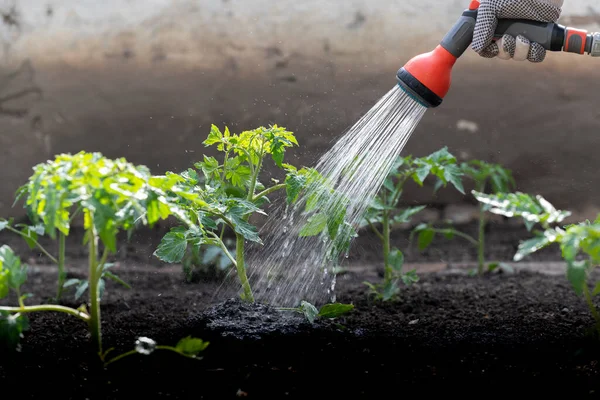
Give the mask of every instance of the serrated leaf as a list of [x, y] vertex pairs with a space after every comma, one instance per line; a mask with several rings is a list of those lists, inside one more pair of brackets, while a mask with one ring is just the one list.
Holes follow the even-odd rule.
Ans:
[[318, 314], [318, 317], [331, 319], [336, 318], [353, 310], [355, 305], [349, 304], [334, 303], [332, 304], [327, 304], [321, 307]]
[[460, 193], [465, 194], [465, 193], [462, 181], [462, 173], [460, 169], [455, 165], [449, 165], [445, 166], [443, 172], [445, 180], [451, 183]]
[[229, 214], [229, 216], [234, 225], [234, 231], [242, 236], [247, 240], [262, 244], [262, 241], [259, 236], [257, 228], [244, 220], [239, 214]]
[[391, 250], [388, 256], [388, 260], [390, 265], [391, 265], [393, 270], [400, 272], [402, 269], [404, 262], [404, 254], [398, 249], [395, 249]]
[[288, 173], [285, 180], [286, 188], [286, 199], [288, 204], [292, 204], [297, 200], [300, 193], [304, 187], [307, 180], [306, 176], [298, 174], [294, 172], [292, 173]]
[[203, 142], [205, 146], [209, 146], [221, 142], [223, 138], [223, 134], [221, 132], [218, 127], [213, 124], [212, 126], [211, 124], [211, 130], [206, 140]]
[[333, 210], [331, 210], [328, 216], [327, 221], [327, 227], [330, 238], [333, 240], [336, 238], [340, 227], [343, 224], [347, 209], [342, 202], [337, 202]]
[[548, 235], [544, 235], [536, 237], [520, 242], [517, 252], [514, 257], [514, 261], [520, 261], [527, 256], [546, 247], [552, 243], [552, 237]]
[[418, 185], [423, 186], [424, 181], [427, 177], [429, 174], [431, 170], [431, 165], [423, 165], [418, 168], [417, 169], [413, 175], [413, 179]]
[[319, 313], [319, 310], [313, 305], [312, 304], [305, 301], [301, 301], [300, 309], [305, 316], [309, 321], [311, 323], [313, 323]]
[[435, 236], [435, 232], [431, 229], [426, 229], [419, 231], [418, 238], [418, 247], [421, 251], [426, 249], [432, 242]]
[[196, 357], [208, 347], [209, 343], [202, 340], [198, 338], [194, 338], [189, 336], [180, 340], [175, 347], [178, 352], [189, 357]]
[[187, 248], [188, 243], [184, 234], [180, 232], [172, 232], [174, 231], [168, 233], [164, 236], [155, 252], [153, 254], [161, 260], [168, 263], [177, 263], [181, 262]]
[[412, 217], [426, 208], [426, 206], [417, 206], [415, 207], [410, 207], [403, 210], [398, 214], [394, 216], [394, 221], [397, 223], [408, 223]]
[[408, 273], [403, 274], [401, 278], [404, 284], [408, 286], [412, 285], [413, 283], [417, 283], [420, 279], [418, 275], [417, 276], [416, 268], [412, 270], [407, 272]]
[[299, 236], [302, 237], [307, 237], [319, 235], [327, 226], [327, 216], [321, 213], [317, 213], [308, 218], [306, 223], [300, 231]]

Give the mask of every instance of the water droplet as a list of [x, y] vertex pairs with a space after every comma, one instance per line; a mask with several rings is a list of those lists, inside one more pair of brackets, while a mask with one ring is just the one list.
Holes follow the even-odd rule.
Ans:
[[139, 353], [145, 355], [149, 355], [155, 351], [157, 343], [154, 340], [147, 337], [140, 337], [136, 340], [135, 345], [135, 350]]

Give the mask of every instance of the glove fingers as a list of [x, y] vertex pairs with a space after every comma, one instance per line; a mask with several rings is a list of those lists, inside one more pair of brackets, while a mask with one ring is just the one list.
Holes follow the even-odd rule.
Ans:
[[528, 39], [521, 35], [518, 35], [515, 41], [515, 51], [513, 57], [514, 60], [519, 61], [523, 61], [527, 60], [530, 51], [530, 47], [531, 43]]
[[535, 42], [531, 44], [529, 51], [528, 57], [527, 57], [530, 62], [539, 63], [544, 61], [547, 53], [546, 49], [545, 49], [538, 43], [535, 43]]
[[503, 60], [508, 60], [514, 57], [516, 49], [516, 39], [509, 35], [505, 35], [497, 41], [497, 45], [499, 50], [497, 57]]
[[495, 11], [492, 7], [489, 2], [485, 3], [482, 3], [478, 11], [478, 15], [475, 26], [474, 31], [472, 46], [471, 46], [473, 50], [481, 55], [484, 50], [485, 49], [492, 44], [493, 37], [498, 23]]

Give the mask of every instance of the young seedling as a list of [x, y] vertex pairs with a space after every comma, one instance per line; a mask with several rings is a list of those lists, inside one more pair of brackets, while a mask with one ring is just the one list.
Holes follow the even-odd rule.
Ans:
[[409, 285], [419, 280], [415, 270], [403, 273], [404, 255], [399, 249], [391, 247], [390, 234], [392, 224], [408, 223], [413, 216], [423, 210], [426, 206], [409, 207], [405, 209], [398, 209], [398, 204], [400, 200], [406, 183], [412, 180], [421, 187], [429, 176], [437, 177], [440, 186], [445, 186], [449, 183], [458, 190], [464, 193], [463, 185], [461, 180], [462, 172], [457, 164], [456, 158], [445, 147], [440, 150], [422, 158], [404, 157], [398, 157], [382, 187], [364, 216], [361, 228], [369, 227], [381, 241], [383, 249], [384, 271], [384, 278], [382, 283], [377, 285], [365, 282], [370, 288], [372, 293], [379, 299], [386, 301], [391, 299], [397, 295], [399, 291], [398, 283], [400, 279], [404, 284]]
[[[478, 231], [477, 238], [462, 232], [453, 226], [451, 221], [446, 221], [445, 227], [437, 227], [432, 224], [421, 224], [415, 228], [414, 233], [419, 235], [418, 242], [418, 246], [421, 251], [426, 249], [432, 242], [437, 234], [443, 234], [448, 240], [458, 236], [466, 240], [477, 249], [478, 261], [476, 273], [481, 276], [485, 271], [492, 272], [499, 268], [507, 272], [512, 270], [507, 264], [499, 262], [493, 262], [488, 264], [486, 269], [485, 254], [485, 231], [487, 222], [485, 206], [481, 202], [479, 206], [478, 225]], [[492, 194], [511, 192], [515, 186], [515, 182], [511, 171], [497, 164], [493, 164], [478, 160], [473, 160], [469, 162], [460, 164], [464, 175], [468, 177], [474, 182], [475, 190], [480, 193], [486, 193], [489, 187]]]
[[304, 315], [311, 324], [315, 322], [315, 320], [320, 318], [325, 319], [334, 319], [351, 311], [354, 309], [354, 305], [350, 304], [332, 303], [324, 305], [319, 309], [309, 302], [302, 301], [299, 307], [291, 308], [282, 307], [278, 308], [281, 311], [293, 311]]
[[52, 255], [46, 248], [39, 243], [39, 237], [45, 234], [45, 226], [41, 224], [30, 225], [26, 224], [15, 224], [12, 219], [7, 220], [0, 218], [0, 231], [6, 230], [18, 235], [24, 239], [31, 250], [36, 248], [48, 258], [52, 263], [56, 265], [58, 270], [57, 285], [57, 289], [55, 297], [49, 301], [59, 304], [62, 298], [62, 294], [65, 286], [65, 281], [67, 274], [65, 268], [66, 236], [63, 232], [58, 232], [57, 249], [57, 256]]
[[[176, 204], [182, 212], [175, 214], [183, 224], [172, 229], [163, 239], [154, 254], [163, 261], [171, 263], [181, 262], [189, 245], [197, 248], [202, 245], [218, 246], [235, 267], [242, 287], [242, 299], [249, 302], [254, 302], [254, 297], [247, 275], [244, 254], [246, 240], [262, 244], [256, 227], [248, 221], [253, 214], [266, 214], [261, 207], [269, 201], [268, 196], [280, 190], [286, 190], [288, 203], [292, 203], [313, 174], [309, 169], [298, 170], [294, 167], [283, 162], [286, 149], [298, 144], [294, 134], [276, 125], [267, 128], [263, 127], [233, 135], [226, 127], [223, 133], [214, 124], [207, 139], [203, 142], [207, 146], [215, 146], [222, 156], [220, 160], [205, 155], [204, 160], [195, 164], [195, 169], [190, 169], [180, 174], [170, 172], [163, 176], [156, 176], [151, 179], [152, 185], [166, 193], [170, 200]], [[271, 158], [276, 166], [286, 171], [287, 175], [284, 184], [274, 180], [269, 188], [259, 181], [260, 174], [267, 157]], [[223, 240], [227, 229], [236, 235], [235, 257], [230, 251]], [[202, 172], [203, 177], [199, 176], [198, 170]]]
[[25, 206], [31, 210], [36, 223], [43, 224], [45, 233], [54, 239], [59, 231], [67, 237], [71, 227], [72, 209], [82, 209], [85, 234], [84, 245], [88, 246], [88, 279], [85, 285], [80, 285], [78, 291], [88, 290], [89, 303], [76, 309], [55, 305], [25, 305], [25, 299], [29, 296], [21, 294], [21, 288], [27, 277], [27, 268], [8, 246], [4, 246], [0, 252], [0, 298], [5, 297], [11, 288], [18, 297], [18, 307], [0, 306], [0, 319], [1, 331], [12, 345], [27, 326], [26, 313], [47, 311], [65, 313], [75, 316], [88, 324], [92, 343], [101, 360], [107, 359], [102, 347], [100, 297], [104, 287], [103, 278], [112, 278], [119, 282], [123, 282], [108, 270], [107, 260], [110, 254], [116, 252], [117, 234], [123, 230], [131, 232], [137, 224], [152, 226], [159, 220], [167, 218], [176, 207], [168, 202], [162, 193], [148, 184], [150, 173], [146, 167], [132, 165], [124, 159], [110, 160], [97, 153], [81, 152], [74, 155], [66, 154], [57, 155], [54, 160], [39, 164], [34, 169], [34, 173], [19, 193], [25, 200]]
[[[541, 196], [533, 196], [519, 192], [489, 195], [473, 191], [474, 195], [490, 212], [508, 217], [522, 218], [527, 228], [534, 234], [532, 238], [521, 242], [513, 259], [517, 262], [534, 253], [551, 245], [556, 244], [560, 246], [562, 256], [566, 264], [566, 275], [574, 290], [579, 296], [583, 296], [595, 322], [596, 333], [600, 336], [600, 313], [593, 301], [593, 297], [600, 295], [600, 281], [596, 282], [594, 286], [590, 291], [589, 280], [592, 270], [600, 264], [600, 215], [592, 224], [588, 221], [564, 226], [556, 226], [572, 214], [568, 211], [558, 210], [549, 202]], [[532, 230], [537, 225], [541, 226], [542, 230]]]

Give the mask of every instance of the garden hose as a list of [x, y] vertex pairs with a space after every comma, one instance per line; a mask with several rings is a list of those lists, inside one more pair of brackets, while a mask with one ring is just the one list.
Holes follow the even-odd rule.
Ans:
[[[419, 55], [408, 61], [397, 73], [398, 85], [414, 99], [425, 107], [432, 108], [439, 106], [450, 88], [452, 68], [457, 60], [467, 49], [471, 45], [480, 2], [473, 0], [470, 5], [436, 48], [431, 52]], [[579, 54], [588, 54], [594, 57], [600, 56], [600, 33], [589, 33], [585, 30], [566, 27], [556, 23], [552, 23], [513, 19], [500, 19], [493, 38], [498, 39], [505, 34], [515, 36], [521, 35], [527, 38], [531, 42], [537, 42], [545, 49], [551, 51], [562, 51]]]

